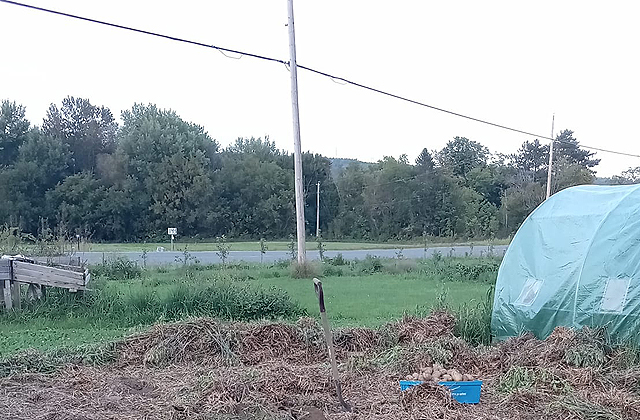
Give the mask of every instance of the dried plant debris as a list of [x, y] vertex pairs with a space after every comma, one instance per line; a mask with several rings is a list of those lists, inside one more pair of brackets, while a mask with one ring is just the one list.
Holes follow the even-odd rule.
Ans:
[[[337, 401], [322, 331], [314, 319], [302, 319], [297, 323], [222, 323], [217, 320], [202, 318], [158, 326], [109, 346], [109, 356], [100, 363], [85, 363], [82, 357], [54, 358], [50, 355], [30, 353], [1, 360], [3, 376], [0, 380], [0, 411], [3, 419], [82, 420], [130, 419], [205, 420], [215, 419], [314, 420], [458, 419], [462, 420], [567, 419], [629, 420], [640, 418], [640, 358], [629, 348], [612, 350], [600, 333], [591, 330], [577, 331], [558, 329], [544, 341], [527, 334], [490, 347], [473, 347], [453, 335], [454, 320], [448, 313], [440, 312], [428, 318], [408, 318], [376, 330], [357, 328], [336, 331], [335, 337], [343, 394], [354, 410], [345, 412]], [[405, 391], [400, 390], [399, 381], [415, 374], [446, 379], [481, 379], [483, 383], [480, 405], [463, 405], [451, 398], [448, 390], [431, 380]]]

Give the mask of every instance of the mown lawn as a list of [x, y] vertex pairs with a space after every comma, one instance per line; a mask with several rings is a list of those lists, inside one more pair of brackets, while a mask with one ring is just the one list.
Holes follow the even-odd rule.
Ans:
[[[413, 314], [421, 310], [427, 310], [437, 304], [439, 298], [444, 300], [454, 308], [458, 308], [461, 304], [476, 305], [483, 301], [491, 285], [483, 283], [443, 282], [415, 274], [394, 275], [390, 274], [376, 274], [365, 277], [329, 277], [322, 279], [327, 313], [334, 326], [360, 326], [375, 327], [400, 318], [406, 313]], [[318, 302], [314, 290], [312, 281], [287, 278], [261, 280], [260, 284], [278, 287], [284, 290], [310, 314], [315, 316], [319, 312]]]
[[[318, 304], [311, 279], [295, 279], [286, 265], [254, 265], [219, 266], [142, 270], [134, 266], [93, 268], [98, 279], [95, 291], [80, 298], [61, 292], [51, 293], [46, 302], [26, 309], [20, 314], [0, 315], [0, 356], [28, 348], [47, 349], [100, 342], [120, 337], [158, 322], [167, 322], [193, 316], [215, 316], [227, 319], [254, 320], [266, 318], [296, 320], [300, 315], [318, 316]], [[498, 262], [488, 259], [443, 259], [439, 261], [405, 261], [372, 259], [337, 267], [327, 264], [314, 268], [327, 274], [322, 277], [328, 314], [333, 326], [362, 326], [375, 327], [400, 318], [405, 314], [426, 314], [431, 308], [445, 304], [455, 311], [465, 310], [473, 312], [486, 302], [487, 293], [494, 281]]]

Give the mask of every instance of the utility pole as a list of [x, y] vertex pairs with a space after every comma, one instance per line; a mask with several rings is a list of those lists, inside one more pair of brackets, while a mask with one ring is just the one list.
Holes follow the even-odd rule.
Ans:
[[553, 157], [554, 145], [554, 126], [555, 114], [553, 114], [552, 121], [551, 137], [550, 146], [549, 158], [548, 171], [547, 184], [546, 195], [546, 199], [550, 198], [551, 192], [552, 170]]
[[305, 238], [305, 222], [303, 193], [302, 164], [300, 131], [297, 78], [297, 71], [293, 6], [293, 0], [288, 0], [288, 25], [289, 41], [290, 59], [291, 91], [294, 141], [294, 161], [295, 183], [296, 209], [297, 242], [298, 248], [298, 264], [304, 264], [306, 259]]
[[320, 235], [320, 183], [318, 180], [317, 185], [317, 200], [316, 229], [316, 237], [317, 239]]

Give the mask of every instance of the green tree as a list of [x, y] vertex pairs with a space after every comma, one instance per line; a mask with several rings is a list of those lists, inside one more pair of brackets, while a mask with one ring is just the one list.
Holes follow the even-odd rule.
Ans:
[[18, 105], [14, 102], [3, 100], [0, 106], [0, 167], [14, 164], [18, 156], [20, 147], [27, 139], [30, 128], [30, 123], [25, 117], [25, 109], [22, 105]]
[[640, 183], [640, 166], [638, 167], [630, 168], [624, 171], [619, 175], [614, 175], [611, 180], [611, 183], [617, 185], [623, 185], [636, 184]]
[[453, 140], [449, 141], [445, 147], [439, 152], [437, 156], [440, 166], [451, 171], [454, 175], [465, 178], [470, 171], [475, 168], [486, 164], [489, 156], [489, 152], [487, 148], [479, 143], [468, 139], [464, 137], [455, 137]]
[[553, 164], [552, 187], [552, 194], [566, 188], [579, 185], [592, 184], [595, 178], [594, 173], [590, 170], [582, 165], [571, 161], [568, 157], [562, 156]]
[[337, 238], [371, 239], [371, 228], [370, 221], [363, 193], [368, 182], [369, 172], [364, 170], [363, 166], [356, 162], [351, 162], [341, 173], [337, 181], [338, 192], [340, 197], [339, 202], [339, 212], [336, 218], [332, 222], [330, 230], [333, 236]]
[[36, 233], [40, 217], [49, 217], [45, 200], [46, 192], [64, 179], [69, 173], [69, 166], [71, 162], [71, 154], [66, 145], [58, 139], [44, 134], [37, 130], [31, 130], [27, 139], [21, 146], [15, 164], [0, 171], [0, 215], [0, 220], [18, 223], [21, 228], [30, 233]]
[[546, 190], [544, 186], [536, 182], [525, 182], [520, 184], [516, 184], [508, 188], [505, 193], [500, 211], [500, 218], [503, 228], [503, 235], [506, 236], [515, 232], [534, 209], [544, 201], [546, 194]]
[[596, 152], [591, 152], [580, 147], [579, 142], [575, 139], [571, 130], [565, 129], [560, 132], [556, 137], [554, 143], [554, 160], [556, 157], [560, 158], [564, 157], [568, 163], [578, 165], [590, 169], [595, 167], [600, 163], [600, 159], [593, 158]]
[[336, 216], [338, 212], [340, 199], [336, 185], [331, 174], [331, 163], [329, 159], [318, 154], [303, 153], [302, 157], [303, 167], [303, 184], [305, 207], [305, 220], [307, 227], [307, 233], [315, 235], [316, 229], [317, 193], [317, 183], [320, 182], [320, 228], [322, 232], [328, 231], [328, 227]]
[[217, 201], [217, 212], [223, 215], [221, 222], [221, 230], [235, 237], [257, 237], [264, 236], [281, 238], [289, 235], [295, 228], [295, 218], [293, 184], [293, 169], [285, 169], [288, 164], [288, 157], [281, 153], [269, 139], [239, 139], [222, 153], [222, 166], [216, 177], [220, 189]]
[[50, 208], [48, 213], [54, 215], [57, 224], [64, 224], [70, 232], [87, 236], [97, 232], [96, 238], [105, 239], [105, 235], [102, 229], [104, 218], [101, 207], [106, 197], [106, 190], [91, 173], [86, 172], [67, 177], [53, 189], [47, 192], [47, 203]]
[[418, 156], [415, 163], [418, 168], [420, 172], [426, 173], [430, 173], [434, 171], [435, 164], [432, 155], [428, 150], [429, 149], [424, 148]]
[[146, 234], [152, 236], [158, 235], [169, 226], [176, 227], [185, 235], [194, 235], [200, 232], [211, 232], [216, 229], [210, 225], [216, 221], [211, 216], [210, 208], [214, 195], [213, 174], [218, 161], [217, 153], [218, 144], [207, 135], [202, 127], [184, 121], [174, 111], [158, 109], [154, 104], [146, 106], [137, 104], [132, 109], [123, 112], [123, 125], [120, 131], [118, 154], [124, 156], [131, 189], [136, 192], [138, 203], [136, 207], [143, 208], [141, 216], [147, 220], [145, 224]]
[[467, 186], [483, 196], [489, 202], [499, 208], [501, 201], [502, 194], [506, 186], [506, 179], [507, 175], [504, 166], [493, 164], [479, 166], [471, 170], [467, 175]]
[[397, 159], [387, 156], [370, 168], [370, 176], [364, 192], [365, 202], [369, 210], [372, 232], [375, 238], [383, 240], [392, 239], [406, 239], [413, 236], [416, 232], [421, 231], [417, 224], [412, 204], [416, 200], [415, 189], [416, 168], [408, 162], [406, 156], [402, 155]]
[[117, 124], [108, 108], [92, 105], [88, 99], [76, 98], [70, 96], [62, 100], [62, 105], [59, 109], [56, 104], [51, 104], [42, 125], [42, 131], [47, 135], [57, 138], [66, 143], [73, 157], [72, 168], [73, 173], [95, 170], [97, 164], [98, 156], [105, 153], [112, 153], [116, 147], [116, 140]]
[[549, 149], [548, 145], [542, 145], [537, 138], [533, 141], [525, 141], [517, 152], [512, 157], [516, 168], [524, 174], [530, 177], [530, 180], [534, 182], [545, 182], [548, 163]]

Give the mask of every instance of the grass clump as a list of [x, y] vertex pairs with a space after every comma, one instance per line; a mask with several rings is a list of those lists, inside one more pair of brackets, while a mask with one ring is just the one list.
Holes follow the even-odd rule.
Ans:
[[542, 368], [538, 368], [518, 366], [511, 366], [499, 379], [498, 391], [507, 394], [512, 394], [520, 392], [528, 392], [532, 393], [537, 392], [557, 394], [566, 394], [572, 389], [567, 382], [549, 370]]
[[299, 305], [291, 300], [285, 291], [272, 287], [262, 287], [243, 281], [224, 280], [222, 275], [213, 274], [211, 278], [203, 280], [189, 271], [185, 271], [184, 277], [169, 283], [161, 280], [144, 278], [118, 282], [104, 280], [94, 283], [94, 289], [82, 295], [69, 293], [59, 289], [52, 289], [45, 301], [34, 303], [19, 313], [0, 315], [5, 320], [17, 322], [34, 322], [40, 318], [63, 320], [84, 319], [89, 323], [104, 322], [121, 327], [130, 327], [140, 325], [149, 325], [159, 321], [172, 321], [191, 316], [208, 316], [234, 320], [246, 320], [296, 318], [306, 313]]
[[601, 405], [588, 401], [582, 399], [575, 396], [571, 396], [561, 398], [551, 404], [550, 407], [568, 414], [573, 418], [578, 418], [584, 420], [623, 420], [624, 417], [610, 409]]
[[79, 364], [90, 366], [98, 366], [107, 364], [116, 360], [117, 354], [117, 346], [115, 342], [93, 345], [86, 345], [75, 347], [64, 347], [53, 350], [46, 351], [42, 351], [31, 349], [21, 352], [0, 358], [0, 377], [4, 377], [27, 373], [42, 373], [46, 374], [53, 373], [63, 366], [70, 363]]
[[292, 278], [299, 279], [310, 279], [316, 277], [320, 277], [323, 272], [322, 268], [317, 264], [308, 260], [303, 263], [295, 261], [290, 264], [290, 274]]
[[585, 367], [600, 368], [604, 366], [608, 359], [608, 356], [611, 352], [611, 348], [610, 339], [605, 328], [583, 328], [576, 331], [574, 339], [575, 344], [568, 348], [564, 354], [564, 360], [568, 365], [578, 367]]

